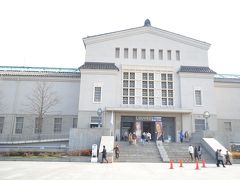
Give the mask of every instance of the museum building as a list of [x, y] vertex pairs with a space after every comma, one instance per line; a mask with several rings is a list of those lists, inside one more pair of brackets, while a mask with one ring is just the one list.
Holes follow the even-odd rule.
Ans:
[[[69, 146], [73, 149], [90, 147], [94, 143], [98, 144], [102, 135], [113, 135], [116, 140], [122, 140], [125, 133], [135, 133], [139, 138], [143, 132], [151, 132], [153, 140], [156, 140], [156, 124], [160, 124], [164, 140], [170, 142], [179, 142], [179, 132], [200, 133], [204, 136], [214, 137], [227, 146], [233, 142], [237, 142], [240, 137], [239, 129], [240, 125], [240, 75], [226, 75], [218, 74], [208, 67], [208, 51], [211, 44], [151, 26], [150, 20], [145, 20], [144, 26], [82, 38], [86, 51], [85, 63], [78, 68], [16, 67], [0, 66], [0, 142], [37, 139], [40, 133], [42, 138], [50, 139], [59, 138], [69, 139]], [[34, 105], [32, 97], [36, 97], [36, 90], [41, 84], [46, 85], [49, 96], [54, 98], [58, 101], [50, 106], [44, 114], [41, 132], [39, 132], [36, 113], [28, 107]]]

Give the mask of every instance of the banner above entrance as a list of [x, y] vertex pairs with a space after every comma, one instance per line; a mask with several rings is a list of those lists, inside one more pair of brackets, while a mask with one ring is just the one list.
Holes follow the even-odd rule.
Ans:
[[154, 116], [152, 117], [152, 121], [161, 121], [162, 119], [162, 117]]

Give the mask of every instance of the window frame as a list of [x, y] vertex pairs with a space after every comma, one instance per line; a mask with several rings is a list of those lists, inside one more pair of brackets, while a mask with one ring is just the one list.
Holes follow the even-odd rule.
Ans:
[[[24, 117], [16, 117], [15, 130], [15, 134], [22, 134], [23, 133], [24, 121]], [[22, 120], [22, 122], [17, 122], [20, 120]], [[20, 129], [19, 127], [20, 125]]]
[[[54, 123], [53, 132], [56, 133], [61, 133], [62, 131], [62, 127], [63, 119], [59, 117], [55, 118], [54, 119]], [[55, 121], [60, 120], [60, 123]]]
[[[203, 92], [201, 88], [194, 88], [194, 102], [195, 106], [203, 106]], [[200, 91], [200, 96], [201, 104], [198, 104], [197, 102], [196, 91]]]
[[117, 47], [115, 49], [115, 58], [118, 58], [116, 59], [120, 58], [120, 49], [121, 48]]
[[5, 117], [1, 116], [0, 119], [0, 134], [3, 134], [4, 125]]

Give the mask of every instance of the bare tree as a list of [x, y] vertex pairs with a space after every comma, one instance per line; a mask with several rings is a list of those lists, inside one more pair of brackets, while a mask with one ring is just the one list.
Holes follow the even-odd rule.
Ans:
[[42, 131], [43, 120], [46, 114], [50, 112], [50, 109], [60, 102], [57, 96], [56, 92], [52, 91], [52, 87], [51, 84], [44, 82], [37, 82], [35, 87], [34, 87], [31, 95], [29, 96], [27, 96], [28, 102], [29, 102], [27, 106], [28, 106], [31, 112], [32, 113], [37, 115], [36, 123], [35, 128], [36, 128], [35, 131], [36, 132], [40, 135]]

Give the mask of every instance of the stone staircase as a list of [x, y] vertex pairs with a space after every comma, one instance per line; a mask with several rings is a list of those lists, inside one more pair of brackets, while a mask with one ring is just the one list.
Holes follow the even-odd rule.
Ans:
[[136, 145], [132, 144], [128, 144], [130, 143], [123, 141], [114, 142], [116, 143], [114, 144], [118, 144], [120, 148], [120, 155], [119, 159], [114, 159], [115, 162], [146, 162], [157, 163], [162, 162], [161, 159], [159, 152], [157, 148], [156, 143], [155, 141], [146, 143], [147, 144], [137, 143]]
[[[188, 148], [190, 143], [163, 143], [163, 146], [167, 153], [169, 160], [172, 160], [174, 162], [179, 162], [181, 159], [184, 162], [196, 162], [191, 160], [190, 156], [188, 152]], [[215, 163], [215, 161], [213, 157], [207, 152], [205, 148], [201, 146], [200, 143], [191, 143], [192, 146], [200, 146], [202, 150], [202, 159], [203, 159], [208, 163]]]

